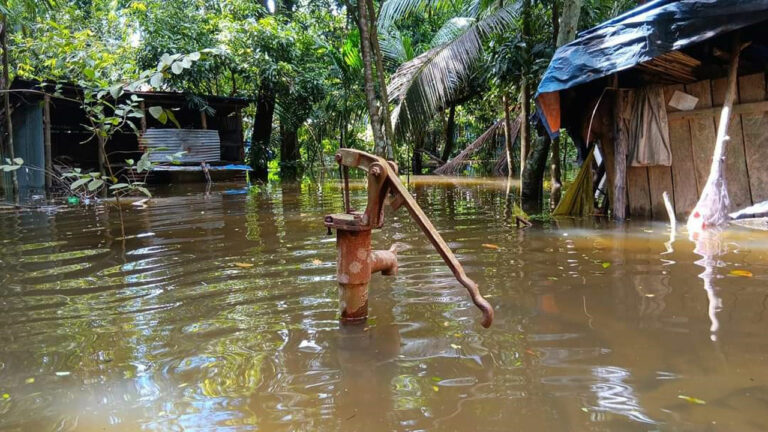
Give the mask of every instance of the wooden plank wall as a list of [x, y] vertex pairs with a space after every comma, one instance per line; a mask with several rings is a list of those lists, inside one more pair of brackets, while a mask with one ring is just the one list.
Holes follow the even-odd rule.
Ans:
[[[666, 215], [662, 195], [667, 190], [673, 199], [677, 216], [684, 220], [696, 204], [699, 194], [705, 183], [709, 172], [719, 118], [713, 116], [687, 119], [669, 119], [669, 131], [673, 161], [672, 166], [634, 167], [628, 169], [627, 181], [630, 216], [666, 219]], [[730, 141], [728, 145], [726, 174], [732, 211], [760, 202], [768, 200], [768, 112], [740, 114], [733, 120], [729, 128]], [[695, 110], [721, 106], [725, 96], [726, 78], [698, 82], [686, 85], [673, 85], [665, 87], [664, 91], [667, 103], [676, 89], [700, 98]], [[737, 104], [768, 100], [765, 73], [739, 77]], [[667, 105], [667, 113], [678, 111]]]

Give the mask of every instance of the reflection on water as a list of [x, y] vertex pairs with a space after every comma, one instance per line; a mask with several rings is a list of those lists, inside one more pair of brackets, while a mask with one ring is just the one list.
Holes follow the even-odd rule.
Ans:
[[[477, 310], [405, 212], [387, 215], [384, 228], [374, 234], [374, 248], [404, 242], [398, 277], [372, 279], [370, 297], [371, 318], [366, 325], [338, 328], [335, 280], [335, 236], [327, 236], [321, 218], [342, 208], [336, 182], [261, 187], [248, 192], [170, 189], [146, 205], [127, 208], [125, 240], [114, 207], [0, 213], [0, 430], [357, 430], [737, 431], [768, 431], [768, 342], [765, 336], [768, 302], [768, 242], [763, 232], [727, 231], [707, 241], [671, 240], [666, 225], [637, 222], [619, 226], [604, 220], [565, 220], [524, 230], [515, 229], [515, 209], [503, 182], [481, 180], [459, 182], [414, 178], [412, 192], [496, 309], [496, 321], [489, 331], [479, 327]], [[353, 183], [353, 207], [365, 207], [365, 186]], [[705, 400], [707, 405], [689, 404], [680, 394]]]
[[711, 337], [712, 341], [716, 341], [718, 332], [720, 325], [717, 314], [720, 312], [723, 306], [722, 300], [718, 295], [714, 282], [717, 277], [716, 269], [727, 266], [719, 258], [727, 253], [727, 247], [723, 241], [723, 234], [721, 230], [707, 230], [700, 233], [692, 240], [695, 244], [694, 252], [702, 258], [695, 263], [701, 266], [705, 270], [698, 276], [703, 280], [708, 302], [708, 315], [711, 323], [710, 327]]

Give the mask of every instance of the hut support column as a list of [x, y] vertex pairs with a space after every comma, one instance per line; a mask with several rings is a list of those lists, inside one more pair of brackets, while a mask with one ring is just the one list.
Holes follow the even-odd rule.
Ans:
[[46, 190], [50, 190], [52, 183], [52, 156], [51, 133], [51, 115], [50, 106], [51, 104], [50, 95], [46, 94], [44, 97], [43, 114], [44, 151], [45, 163], [45, 182]]
[[733, 37], [728, 74], [727, 87], [720, 116], [711, 168], [707, 180], [700, 197], [687, 222], [688, 233], [694, 236], [706, 228], [711, 228], [725, 225], [728, 221], [728, 212], [730, 204], [725, 173], [726, 163], [726, 146], [729, 139], [727, 135], [730, 122], [732, 115], [733, 103], [735, 99], [737, 76], [740, 52], [743, 47], [740, 41], [740, 35], [738, 31]]
[[614, 78], [614, 85], [615, 91], [613, 116], [614, 124], [614, 131], [613, 135], [614, 147], [614, 177], [612, 211], [614, 219], [621, 221], [625, 220], [627, 216], [626, 212], [627, 206], [627, 182], [626, 184], [628, 144], [626, 139], [627, 135], [624, 130], [624, 123], [621, 116], [622, 110], [622, 97], [621, 92], [618, 88], [617, 78]]
[[207, 130], [208, 128], [207, 121], [207, 117], [205, 111], [202, 111], [200, 112], [201, 116], [201, 126], [203, 130]]

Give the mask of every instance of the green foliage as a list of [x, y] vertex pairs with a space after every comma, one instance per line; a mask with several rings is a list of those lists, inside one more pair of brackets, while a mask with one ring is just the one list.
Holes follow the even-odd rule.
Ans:
[[19, 169], [23, 166], [24, 162], [22, 158], [16, 158], [12, 159], [8, 158], [5, 158], [5, 164], [0, 164], [0, 171], [7, 172], [15, 171]]
[[[185, 91], [193, 95], [239, 96], [255, 100], [264, 93], [272, 96], [276, 104], [273, 130], [290, 130], [298, 139], [304, 164], [332, 162], [331, 156], [339, 146], [371, 149], [359, 36], [353, 12], [330, 0], [280, 1], [273, 12], [265, 9], [262, 2], [243, 0], [0, 0], [0, 13], [10, 21], [9, 33], [11, 77], [37, 79], [57, 88], [64, 82], [86, 88], [81, 101], [88, 114], [92, 138], [107, 141], [117, 132], [134, 132], [141, 117], [137, 99], [124, 96], [127, 90]], [[520, 2], [481, 0], [389, 0], [376, 4], [380, 43], [400, 146], [410, 149], [418, 136], [427, 137], [431, 150], [439, 153], [444, 141], [444, 111], [455, 102], [461, 107], [457, 116], [457, 152], [501, 116], [499, 100], [502, 94], [517, 101], [518, 83], [523, 76], [535, 84], [554, 52], [553, 1], [534, 0], [526, 13], [531, 34], [523, 38]], [[635, 6], [634, 0], [585, 0], [579, 27], [585, 29]], [[129, 182], [104, 177], [89, 180], [77, 190], [108, 188], [121, 192]], [[179, 126], [173, 112], [160, 106], [150, 106], [146, 111], [161, 123]], [[212, 114], [203, 97], [191, 96], [189, 105]], [[266, 142], [271, 154], [278, 153], [281, 137], [276, 132]], [[244, 111], [246, 125], [252, 125], [257, 108], [255, 103]], [[485, 158], [497, 157], [490, 149]]]

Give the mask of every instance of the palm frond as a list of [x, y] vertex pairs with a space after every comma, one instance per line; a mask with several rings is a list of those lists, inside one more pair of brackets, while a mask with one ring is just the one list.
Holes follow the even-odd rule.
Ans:
[[412, 59], [414, 54], [410, 38], [401, 34], [396, 28], [392, 27], [379, 34], [379, 38], [380, 48], [385, 62], [391, 65], [399, 65]]
[[437, 32], [432, 39], [430, 43], [431, 47], [441, 46], [454, 40], [470, 27], [477, 20], [467, 17], [456, 17], [448, 20], [443, 25]]
[[417, 11], [424, 11], [429, 10], [437, 12], [445, 10], [453, 6], [452, 0], [387, 0], [382, 4], [378, 20], [378, 26], [381, 32], [386, 31], [399, 19]]
[[504, 122], [501, 119], [489, 127], [487, 130], [455, 157], [434, 171], [435, 174], [444, 175], [455, 175], [459, 173], [464, 163], [477, 151], [496, 136], [496, 132], [503, 127]]
[[517, 4], [511, 4], [500, 9], [483, 19], [469, 23], [462, 31], [455, 33], [455, 38], [424, 53], [401, 65], [391, 78], [388, 90], [390, 101], [395, 104], [392, 120], [396, 130], [402, 136], [411, 129], [425, 124], [438, 112], [446, 107], [455, 95], [460, 86], [468, 77], [473, 66], [481, 55], [482, 49], [482, 39], [514, 23], [519, 8]]

